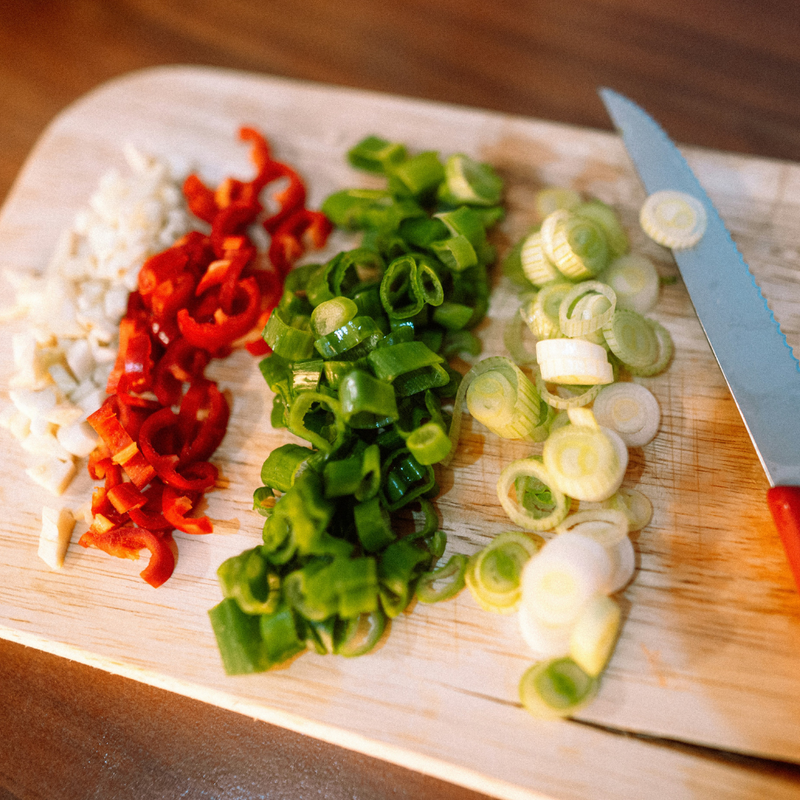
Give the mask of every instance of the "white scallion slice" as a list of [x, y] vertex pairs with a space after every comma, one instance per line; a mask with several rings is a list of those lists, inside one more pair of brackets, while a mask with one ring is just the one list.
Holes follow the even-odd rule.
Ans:
[[552, 432], [545, 442], [542, 451], [543, 462], [554, 486], [566, 495], [575, 499], [593, 502], [603, 501], [614, 494], [620, 487], [628, 461], [627, 448], [616, 433], [606, 428], [597, 429], [569, 424]]
[[518, 617], [520, 632], [525, 643], [537, 659], [548, 659], [556, 657], [564, 657], [569, 655], [570, 641], [573, 626], [568, 624], [553, 626], [544, 624], [533, 614], [519, 612]]
[[561, 273], [549, 259], [543, 249], [541, 231], [534, 231], [527, 236], [523, 242], [520, 252], [520, 260], [523, 272], [530, 282], [535, 286], [540, 287], [553, 280], [561, 278]]
[[473, 378], [466, 392], [466, 402], [469, 413], [491, 431], [504, 438], [540, 440], [538, 429], [542, 416], [543, 404], [534, 383], [509, 359], [498, 356], [493, 368], [485, 371]]
[[628, 519], [628, 532], [636, 532], [648, 525], [652, 518], [653, 506], [647, 496], [638, 490], [625, 487], [620, 487], [616, 493], [606, 500], [599, 503], [581, 503], [581, 510], [589, 510], [601, 508], [617, 510], [625, 514]]
[[[578, 387], [557, 385], [557, 394], [550, 391], [539, 372], [536, 379], [536, 385], [542, 399], [553, 408], [562, 411], [587, 405], [591, 403], [602, 388], [602, 383], [583, 388], [583, 391], [578, 391]], [[573, 388], [577, 393], [572, 393]]]
[[634, 547], [630, 537], [626, 536], [609, 552], [613, 566], [613, 571], [606, 588], [604, 594], [613, 594], [622, 590], [632, 580], [636, 566], [636, 556]]
[[569, 654], [575, 662], [580, 667], [589, 675], [595, 677], [599, 676], [605, 668], [613, 651], [621, 625], [621, 609], [613, 599], [604, 595], [597, 595], [585, 606], [572, 629]]
[[705, 232], [707, 221], [706, 209], [701, 201], [689, 194], [672, 190], [662, 190], [652, 194], [647, 198], [640, 211], [640, 224], [645, 233], [656, 242], [671, 249], [683, 249], [692, 247], [699, 242]]
[[628, 253], [612, 261], [599, 277], [600, 280], [610, 285], [616, 293], [618, 307], [633, 310], [641, 314], [646, 314], [655, 306], [660, 290], [660, 278], [652, 261], [644, 255], [636, 253]]
[[575, 285], [564, 297], [559, 307], [559, 326], [563, 335], [569, 337], [584, 337], [599, 330], [612, 319], [616, 306], [616, 295], [612, 287], [599, 281], [587, 280]]
[[615, 509], [605, 508], [603, 509], [591, 509], [581, 510], [570, 515], [556, 527], [556, 533], [561, 534], [569, 531], [593, 538], [608, 550], [616, 547], [622, 539], [627, 537], [628, 531], [628, 519], [624, 512]]
[[591, 385], [612, 383], [614, 378], [613, 369], [608, 359], [606, 350], [600, 345], [581, 339], [560, 338], [539, 340], [536, 346], [537, 359], [542, 379], [546, 382], [564, 384]]
[[[497, 490], [498, 499], [503, 509], [514, 524], [529, 531], [544, 531], [552, 529], [567, 516], [569, 505], [567, 497], [552, 484], [552, 480], [539, 458], [532, 457], [511, 462], [502, 471], [498, 479]], [[515, 486], [517, 479], [528, 476], [538, 479], [550, 491], [553, 507], [545, 509], [528, 508], [521, 503], [519, 498], [510, 496], [511, 489]]]
[[520, 700], [524, 708], [535, 717], [542, 719], [556, 719], [568, 717], [590, 702], [597, 692], [598, 679], [589, 675], [570, 658], [560, 658], [535, 664], [524, 673], [519, 685]]
[[522, 577], [522, 597], [520, 613], [531, 615], [544, 624], [554, 627], [573, 624], [588, 601], [598, 593], [604, 593], [613, 573], [614, 565], [606, 549], [593, 538], [567, 531], [548, 540], [544, 546], [525, 566]]
[[649, 443], [655, 436], [660, 425], [661, 416], [659, 404], [654, 395], [645, 387], [639, 384], [627, 382], [618, 382], [602, 388], [594, 401], [593, 408], [595, 416], [600, 424], [617, 432], [628, 447], [641, 447]]

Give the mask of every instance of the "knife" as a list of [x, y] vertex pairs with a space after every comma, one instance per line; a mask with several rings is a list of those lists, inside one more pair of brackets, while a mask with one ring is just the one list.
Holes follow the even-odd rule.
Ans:
[[781, 539], [795, 582], [800, 591], [800, 367], [751, 273], [714, 206], [677, 147], [655, 121], [635, 103], [611, 89], [602, 88], [598, 91], [649, 196], [665, 189], [689, 194], [704, 206], [708, 224], [700, 241], [692, 247], [672, 251], [700, 322], [753, 443], [768, 480], [767, 503]]

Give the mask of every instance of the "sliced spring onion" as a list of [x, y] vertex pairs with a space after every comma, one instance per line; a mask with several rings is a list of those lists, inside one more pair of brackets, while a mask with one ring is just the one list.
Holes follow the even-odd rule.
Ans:
[[628, 367], [630, 373], [635, 376], [648, 377], [659, 374], [667, 367], [672, 356], [674, 346], [671, 336], [665, 327], [651, 318], [645, 318], [654, 331], [659, 344], [659, 355], [655, 362], [648, 366], [644, 367]]
[[504, 438], [515, 439], [532, 439], [536, 442], [542, 415], [542, 402], [534, 384], [509, 358], [497, 357], [492, 368], [482, 371], [480, 375], [474, 376], [466, 392], [466, 400], [469, 413], [492, 432]]
[[600, 345], [581, 339], [557, 338], [537, 341], [536, 349], [537, 359], [543, 381], [551, 383], [589, 385], [611, 383], [615, 377], [605, 349]]
[[610, 349], [619, 360], [629, 368], [651, 368], [657, 361], [660, 354], [659, 342], [654, 329], [646, 317], [630, 309], [617, 309], [613, 316], [603, 327], [603, 334]]
[[598, 278], [613, 288], [617, 297], [617, 305], [621, 308], [631, 309], [641, 314], [645, 314], [651, 310], [657, 301], [660, 290], [660, 278], [653, 263], [648, 257], [638, 253], [628, 253], [613, 260]]
[[559, 312], [561, 303], [565, 295], [572, 290], [574, 284], [563, 281], [556, 281], [548, 284], [521, 306], [520, 314], [534, 336], [538, 339], [546, 339], [562, 336], [559, 321]]
[[418, 427], [406, 437], [406, 446], [420, 464], [429, 465], [437, 463], [443, 460], [449, 455], [452, 445], [449, 437], [440, 424], [434, 421], [430, 421]]
[[614, 648], [621, 624], [621, 610], [618, 604], [608, 596], [598, 595], [585, 606], [572, 629], [569, 654], [576, 664], [590, 676], [597, 677], [604, 670]]
[[613, 431], [569, 424], [553, 431], [544, 443], [542, 454], [544, 466], [553, 486], [565, 495], [579, 500], [602, 501], [614, 494], [620, 486], [628, 461], [627, 448]]
[[310, 321], [311, 329], [317, 337], [324, 336], [341, 327], [352, 320], [358, 314], [358, 307], [354, 301], [346, 297], [339, 296], [318, 304], [311, 313]]
[[594, 413], [600, 424], [612, 429], [618, 433], [628, 447], [640, 447], [646, 445], [656, 436], [660, 423], [660, 406], [654, 395], [645, 387], [639, 384], [628, 382], [618, 382], [604, 387], [595, 399], [593, 406]]
[[594, 221], [604, 232], [608, 243], [610, 253], [612, 257], [617, 257], [627, 253], [629, 246], [628, 236], [613, 208], [598, 199], [593, 199], [576, 206], [572, 209], [574, 213]]
[[564, 209], [559, 209], [544, 219], [541, 229], [543, 248], [547, 256], [563, 275], [573, 280], [580, 280], [592, 277], [600, 272], [607, 266], [610, 254], [606, 235], [602, 228], [593, 221]]
[[695, 197], [686, 193], [670, 190], [662, 190], [649, 195], [640, 211], [640, 224], [645, 233], [652, 239], [663, 246], [674, 249], [692, 248], [704, 235], [707, 223], [707, 214], [704, 204]]
[[406, 147], [400, 143], [391, 142], [377, 136], [370, 135], [352, 147], [347, 154], [348, 162], [358, 169], [382, 174], [386, 174], [393, 167], [407, 158]]
[[543, 247], [541, 231], [534, 231], [523, 240], [519, 256], [522, 270], [526, 278], [535, 286], [540, 287], [551, 281], [562, 277], [559, 271], [546, 255]]
[[[556, 526], [567, 516], [569, 505], [567, 496], [555, 486], [553, 479], [540, 460], [534, 457], [512, 461], [502, 470], [497, 483], [497, 495], [502, 507], [513, 523], [528, 531], [546, 531]], [[529, 508], [522, 503], [520, 499], [510, 497], [511, 488], [515, 486], [518, 479], [528, 476], [535, 478], [549, 490], [553, 504], [552, 508], [543, 509]]]
[[547, 625], [532, 614], [519, 612], [518, 617], [519, 628], [523, 639], [533, 655], [538, 659], [548, 659], [558, 657], [564, 657], [569, 655], [569, 643], [572, 629], [572, 625], [565, 624], [559, 625]]
[[394, 387], [386, 381], [376, 378], [366, 371], [355, 369], [344, 375], [339, 384], [339, 399], [342, 418], [351, 428], [362, 429], [382, 427], [398, 419], [399, 415]]
[[593, 699], [598, 687], [598, 680], [585, 672], [570, 658], [560, 658], [535, 664], [523, 674], [519, 687], [520, 700], [524, 708], [535, 717], [543, 719], [556, 719], [570, 716]]
[[613, 571], [607, 586], [606, 593], [613, 594], [623, 589], [634, 576], [636, 565], [636, 556], [633, 544], [630, 538], [626, 536], [609, 552], [613, 562]]
[[503, 181], [489, 164], [479, 162], [465, 154], [453, 154], [446, 159], [444, 170], [444, 182], [439, 191], [439, 199], [451, 205], [463, 204], [481, 206], [493, 206], [499, 203], [502, 195]]
[[376, 609], [375, 611], [364, 613], [350, 619], [339, 621], [340, 630], [336, 631], [333, 653], [345, 657], [356, 657], [364, 655], [372, 651], [383, 636], [387, 626], [387, 617], [381, 609]]
[[603, 593], [612, 575], [613, 563], [606, 549], [596, 539], [571, 532], [564, 532], [548, 540], [535, 557], [531, 558], [524, 568], [522, 578], [522, 601], [519, 614], [533, 616], [547, 626], [573, 625], [587, 602], [598, 593]]
[[422, 603], [436, 603], [452, 598], [464, 588], [468, 559], [462, 554], [453, 554], [445, 564], [437, 569], [424, 573], [419, 577], [416, 588], [416, 596]]
[[559, 307], [559, 326], [563, 335], [569, 337], [584, 337], [599, 330], [613, 317], [616, 306], [616, 295], [613, 289], [605, 283], [593, 280], [585, 280], [573, 287], [563, 298]]
[[602, 388], [602, 383], [586, 387], [576, 393], [570, 392], [571, 387], [560, 385], [556, 387], [558, 394], [550, 391], [540, 373], [539, 373], [536, 380], [537, 390], [544, 401], [551, 407], [562, 411], [590, 404]]
[[628, 519], [624, 512], [615, 509], [606, 508], [602, 509], [583, 509], [570, 515], [556, 527], [555, 531], [559, 534], [569, 531], [593, 538], [608, 550], [614, 548], [628, 533]]
[[517, 610], [521, 597], [521, 576], [523, 568], [530, 558], [536, 554], [545, 542], [539, 535], [510, 531], [498, 535], [485, 547], [470, 558], [465, 575], [465, 582], [476, 602], [485, 610], [503, 614], [509, 614]]

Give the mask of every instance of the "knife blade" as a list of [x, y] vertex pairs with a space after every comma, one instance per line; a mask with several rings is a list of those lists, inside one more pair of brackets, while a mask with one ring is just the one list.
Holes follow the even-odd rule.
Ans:
[[767, 503], [783, 544], [794, 579], [800, 591], [800, 366], [753, 276], [721, 218], [681, 152], [655, 120], [633, 101], [609, 88], [599, 88], [599, 94], [622, 140], [648, 195], [664, 190], [673, 190], [691, 195], [703, 204], [708, 219], [705, 234], [693, 247], [672, 251], [699, 320], [743, 420], [768, 479]]

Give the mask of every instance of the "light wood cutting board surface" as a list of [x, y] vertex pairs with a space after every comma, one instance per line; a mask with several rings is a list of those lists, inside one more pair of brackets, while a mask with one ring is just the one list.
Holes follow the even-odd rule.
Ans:
[[[260, 524], [250, 507], [261, 464], [271, 448], [292, 437], [269, 427], [270, 397], [253, 358], [242, 352], [215, 367], [214, 377], [235, 396], [229, 432], [215, 459], [230, 486], [209, 496], [209, 511], [219, 533], [198, 540], [178, 534], [181, 558], [168, 584], [154, 591], [138, 578], [140, 566], [71, 544], [63, 570], [52, 573], [36, 555], [41, 506], [54, 500], [24, 478], [22, 452], [4, 430], [0, 498], [6, 518], [0, 533], [0, 636], [275, 723], [503, 798], [800, 797], [800, 603], [763, 499], [767, 483], [681, 283], [665, 286], [655, 316], [672, 332], [677, 349], [669, 371], [646, 382], [662, 405], [662, 431], [653, 443], [632, 453], [626, 484], [644, 490], [656, 507], [652, 523], [634, 538], [639, 570], [621, 598], [625, 613], [623, 632], [596, 701], [569, 722], [539, 723], [522, 710], [517, 699], [518, 679], [531, 661], [513, 620], [482, 612], [466, 592], [449, 602], [403, 615], [375, 654], [354, 660], [308, 653], [269, 675], [226, 677], [205, 612], [221, 599], [214, 572], [223, 559], [259, 542]], [[216, 182], [227, 175], [250, 175], [247, 150], [236, 139], [241, 124], [257, 126], [270, 140], [277, 157], [295, 166], [307, 181], [313, 206], [333, 191], [365, 180], [345, 165], [345, 150], [369, 132], [403, 141], [413, 148], [468, 153], [493, 163], [506, 180], [509, 213], [500, 235], [501, 250], [528, 228], [535, 190], [550, 184], [573, 186], [617, 206], [637, 249], [653, 257], [664, 277], [678, 275], [669, 253], [644, 239], [635, 221], [644, 195], [619, 141], [613, 135], [529, 119], [260, 76], [198, 68], [165, 68], [133, 74], [105, 85], [68, 109], [46, 131], [23, 170], [0, 216], [0, 268], [43, 270], [59, 236], [111, 166], [121, 167], [124, 141]], [[800, 352], [800, 165], [691, 149], [686, 154], [728, 225], [796, 352]], [[451, 550], [471, 554], [493, 535], [511, 527], [496, 502], [495, 485], [502, 466], [531, 448], [500, 441], [467, 418], [463, 441], [450, 469], [439, 471], [442, 494], [437, 503]], [[479, 328], [485, 355], [503, 354], [502, 329], [518, 308], [514, 290], [498, 272], [489, 320]], [[0, 329], [0, 391], [7, 392], [11, 371], [10, 336], [23, 322]], [[83, 473], [60, 502], [76, 507], [90, 496], [91, 482]]]

